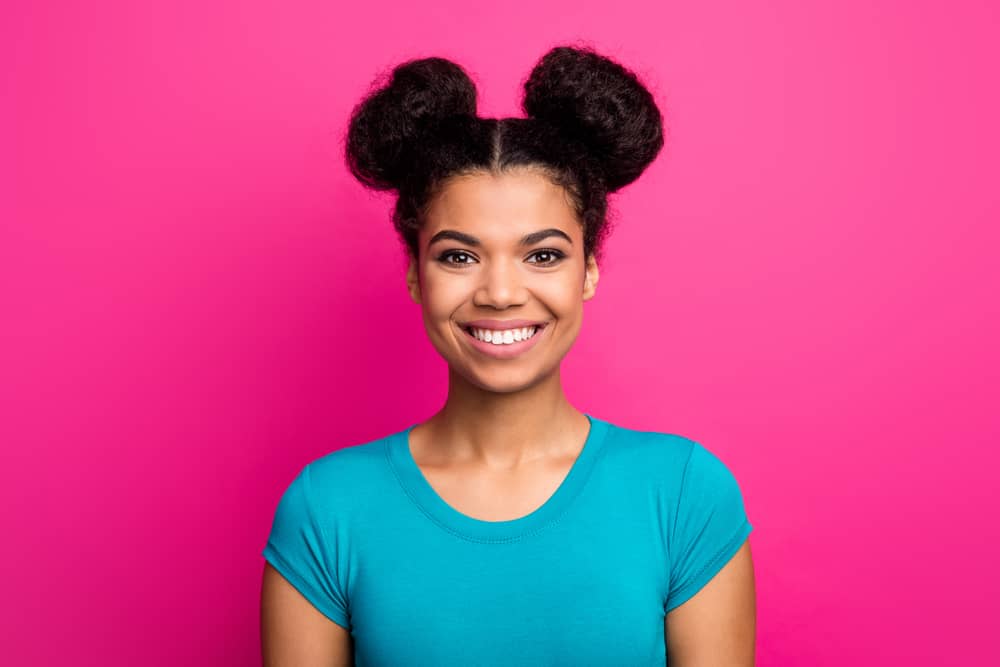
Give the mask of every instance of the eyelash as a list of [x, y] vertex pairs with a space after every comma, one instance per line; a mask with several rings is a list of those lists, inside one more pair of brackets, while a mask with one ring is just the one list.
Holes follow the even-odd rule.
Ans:
[[[553, 255], [555, 259], [548, 262], [535, 262], [535, 264], [542, 266], [553, 266], [557, 264], [565, 258], [565, 254], [560, 251], [553, 249], [541, 249], [533, 252], [530, 256], [544, 253]], [[442, 253], [436, 260], [442, 263], [453, 266], [460, 266], [472, 263], [470, 262], [453, 262], [447, 261], [450, 256], [457, 255], [463, 255], [471, 257], [469, 252], [452, 250]]]

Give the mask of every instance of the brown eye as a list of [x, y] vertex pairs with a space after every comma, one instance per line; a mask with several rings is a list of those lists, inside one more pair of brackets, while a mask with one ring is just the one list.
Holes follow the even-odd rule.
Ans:
[[455, 265], [462, 265], [472, 263], [467, 261], [462, 261], [458, 262], [448, 261], [448, 258], [453, 257], [462, 257], [471, 258], [471, 255], [463, 251], [449, 251], [441, 254], [437, 259], [440, 263]]
[[540, 256], [549, 258], [549, 259], [532, 263], [543, 265], [553, 265], [557, 263], [566, 256], [563, 253], [557, 250], [551, 249], [544, 249], [532, 253], [531, 257], [535, 257]]

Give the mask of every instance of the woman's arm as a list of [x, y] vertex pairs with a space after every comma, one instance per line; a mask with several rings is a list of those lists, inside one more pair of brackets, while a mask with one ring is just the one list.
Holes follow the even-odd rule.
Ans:
[[673, 667], [754, 667], [755, 656], [756, 614], [754, 573], [749, 541], [746, 541], [723, 568], [694, 596], [668, 613], [665, 619], [665, 638], [668, 662]]
[[347, 629], [335, 623], [320, 612], [267, 561], [264, 570], [261, 603], [261, 632], [263, 663], [264, 667], [352, 667], [354, 663], [351, 636]]

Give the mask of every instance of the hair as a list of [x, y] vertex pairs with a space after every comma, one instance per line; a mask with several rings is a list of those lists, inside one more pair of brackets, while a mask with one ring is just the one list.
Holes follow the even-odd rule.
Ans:
[[431, 201], [450, 178], [477, 173], [498, 174], [517, 168], [534, 169], [567, 192], [583, 229], [585, 256], [600, 259], [602, 246], [609, 230], [607, 196], [637, 179], [664, 145], [662, 116], [650, 92], [628, 69], [588, 48], [557, 46], [544, 55], [525, 80], [522, 108], [527, 118], [482, 118], [477, 115], [477, 90], [467, 73], [452, 61], [438, 57], [411, 60], [394, 67], [387, 82], [375, 81], [370, 92], [353, 108], [345, 145], [345, 158], [350, 171], [364, 186], [376, 190], [398, 192], [392, 222], [413, 257], [420, 257], [417, 236]]

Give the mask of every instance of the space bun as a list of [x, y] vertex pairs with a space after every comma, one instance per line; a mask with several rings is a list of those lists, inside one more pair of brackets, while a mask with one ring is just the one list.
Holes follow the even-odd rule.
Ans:
[[589, 49], [569, 46], [560, 46], [552, 49], [541, 58], [525, 82], [522, 108], [527, 116], [549, 124], [566, 136], [584, 144], [595, 168], [601, 173], [608, 192], [613, 192], [636, 180], [657, 155], [664, 144], [662, 116], [651, 93], [634, 74], [619, 64]]
[[347, 136], [345, 157], [349, 170], [361, 183], [375, 190], [399, 190], [405, 182], [423, 142], [432, 141], [434, 130], [449, 120], [467, 121], [477, 116], [477, 93], [474, 83], [460, 66], [445, 58], [431, 57], [409, 61], [394, 67], [387, 83], [375, 83], [372, 91], [353, 108]]
[[421, 234], [434, 210], [432, 203], [457, 176], [501, 175], [522, 169], [531, 170], [562, 189], [582, 230], [582, 252], [601, 261], [603, 243], [615, 225], [607, 196], [637, 179], [665, 145], [661, 115], [652, 95], [632, 71], [584, 46], [564, 45], [550, 49], [525, 78], [522, 105], [526, 117], [481, 118], [477, 114], [477, 90], [464, 68], [439, 56], [406, 61], [378, 76], [352, 110], [344, 143], [344, 156], [350, 173], [369, 189], [397, 191], [391, 219], [410, 257], [421, 258]]

